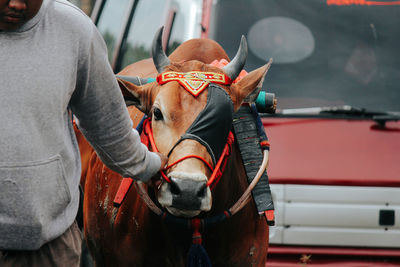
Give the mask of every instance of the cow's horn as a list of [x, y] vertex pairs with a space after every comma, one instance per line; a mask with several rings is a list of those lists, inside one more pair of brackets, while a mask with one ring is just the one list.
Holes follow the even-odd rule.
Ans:
[[166, 66], [170, 65], [170, 61], [163, 50], [162, 45], [162, 39], [163, 29], [163, 25], [157, 32], [153, 40], [152, 47], [152, 56], [154, 64], [156, 68], [159, 73], [163, 72]]
[[247, 58], [248, 50], [246, 38], [242, 35], [242, 36], [239, 48], [235, 56], [229, 64], [224, 67], [223, 66], [223, 70], [233, 81], [237, 77], [243, 68], [245, 64]]

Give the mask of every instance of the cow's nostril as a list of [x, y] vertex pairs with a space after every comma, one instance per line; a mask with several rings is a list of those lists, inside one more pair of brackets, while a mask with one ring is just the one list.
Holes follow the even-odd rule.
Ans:
[[170, 192], [175, 195], [179, 195], [181, 191], [179, 188], [179, 187], [172, 179], [171, 182], [169, 184], [170, 188]]
[[200, 188], [199, 189], [197, 193], [197, 197], [201, 198], [205, 197], [207, 189], [207, 187], [205, 184]]
[[170, 196], [172, 199], [171, 207], [178, 209], [187, 210], [199, 210], [208, 193], [208, 188], [204, 185], [206, 185], [206, 181], [200, 181], [196, 179], [191, 179], [190, 174], [189, 177], [180, 178], [170, 176], [171, 183], [167, 184], [169, 185], [168, 189]]

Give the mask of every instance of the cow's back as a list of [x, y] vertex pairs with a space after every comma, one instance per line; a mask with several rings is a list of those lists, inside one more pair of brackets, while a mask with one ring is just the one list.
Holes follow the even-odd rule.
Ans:
[[[224, 50], [219, 44], [214, 41], [210, 39], [192, 39], [185, 42], [174, 50], [168, 58], [173, 62], [180, 62], [192, 60], [197, 60], [209, 64], [216, 59], [220, 60], [225, 59], [229, 61], [229, 57]], [[155, 67], [151, 58], [149, 58], [134, 63], [129, 65], [122, 70], [119, 74], [129, 76], [137, 76], [145, 78], [151, 77], [155, 78], [157, 75], [157, 71]]]

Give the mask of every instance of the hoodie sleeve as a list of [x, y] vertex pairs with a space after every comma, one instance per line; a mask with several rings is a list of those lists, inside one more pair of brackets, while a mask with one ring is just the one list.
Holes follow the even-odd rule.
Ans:
[[132, 124], [115, 76], [109, 64], [107, 56], [107, 49], [102, 37], [93, 24], [91, 36], [85, 38], [86, 43], [82, 40], [80, 46], [80, 55], [78, 61], [78, 70], [76, 88], [72, 97], [70, 105], [73, 112], [78, 119], [79, 128], [96, 151], [98, 155], [105, 165], [125, 177], [131, 177], [137, 180], [148, 181], [160, 169], [161, 163], [160, 157], [155, 153], [149, 152], [146, 146], [141, 143], [139, 134], [136, 130], [132, 128]]

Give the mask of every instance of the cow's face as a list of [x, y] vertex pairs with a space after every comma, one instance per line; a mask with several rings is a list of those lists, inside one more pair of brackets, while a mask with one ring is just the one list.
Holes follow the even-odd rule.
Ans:
[[[167, 170], [166, 174], [170, 180], [170, 183], [163, 181], [157, 193], [158, 202], [174, 216], [193, 217], [204, 211], [209, 211], [212, 206], [212, 197], [210, 189], [206, 184], [212, 172], [206, 165], [214, 166], [216, 159], [210, 153], [210, 148], [195, 139], [187, 139], [181, 140], [181, 138], [199, 118], [206, 106], [210, 106], [208, 97], [211, 89], [205, 89], [202, 93], [195, 97], [187, 91], [176, 81], [169, 82], [162, 85], [155, 82], [140, 86], [119, 79], [120, 87], [130, 92], [135, 99], [136, 106], [151, 117], [151, 123], [156, 146], [161, 153], [169, 156], [169, 165], [188, 155], [195, 155], [204, 159], [207, 163], [195, 158], [187, 158]], [[251, 101], [261, 87], [262, 81], [269, 67], [268, 64], [246, 75], [238, 82], [230, 85], [226, 85], [214, 90], [224, 90], [220, 95], [224, 95], [229, 103], [225, 105], [231, 107], [228, 112], [232, 112], [238, 109], [245, 98]], [[227, 69], [220, 69], [194, 60], [181, 63], [171, 63], [163, 52], [153, 50], [153, 59], [159, 72], [170, 71], [180, 72], [199, 71], [227, 74], [233, 81], [243, 67], [244, 62], [239, 62], [239, 69], [234, 71], [233, 78], [231, 73], [225, 73], [232, 65]], [[218, 127], [209, 130], [217, 136], [226, 136], [228, 133], [220, 133]], [[161, 40], [161, 32], [153, 45], [161, 47], [157, 40]], [[217, 110], [216, 115], [227, 111], [226, 107], [225, 110]], [[164, 65], [160, 67], [160, 59]]]

